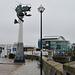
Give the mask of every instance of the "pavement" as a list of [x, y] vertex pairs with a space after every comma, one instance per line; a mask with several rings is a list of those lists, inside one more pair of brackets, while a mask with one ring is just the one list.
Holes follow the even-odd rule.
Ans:
[[14, 63], [14, 59], [4, 58], [0, 58], [0, 65], [1, 63], [4, 64]]
[[[40, 75], [40, 66], [38, 65], [38, 61], [34, 60], [33, 61], [31, 60], [26, 60], [26, 62], [21, 64], [22, 63], [14, 63], [14, 59], [2, 58], [0, 58], [0, 75]], [[44, 75], [44, 73], [42, 74]]]
[[14, 63], [14, 59], [2, 58], [0, 58], [0, 75], [9, 75], [15, 70], [22, 66], [24, 64]]
[[[38, 64], [37, 66], [37, 61], [34, 60], [34, 61], [29, 60], [31, 61], [26, 61], [24, 65], [23, 65], [15, 71], [10, 74], [11, 75], [40, 75], [40, 68]], [[42, 74], [44, 75], [44, 73]]]
[[8, 64], [0, 64], [0, 75], [9, 75], [15, 70], [21, 66], [22, 65], [18, 65]]

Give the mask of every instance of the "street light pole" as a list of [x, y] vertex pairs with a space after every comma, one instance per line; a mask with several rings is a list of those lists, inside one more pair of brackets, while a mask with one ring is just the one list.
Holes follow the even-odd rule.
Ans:
[[42, 75], [42, 14], [45, 9], [42, 5], [38, 8], [38, 10], [40, 13], [40, 26], [41, 24], [40, 29], [40, 35], [41, 45], [41, 49], [40, 62], [40, 75]]
[[42, 48], [42, 11], [41, 13], [40, 17], [41, 15], [40, 20], [41, 18], [40, 23], [41, 27], [40, 28], [40, 33], [41, 45], [41, 50]]
[[40, 23], [41, 21], [41, 25], [40, 32], [41, 30], [40, 34], [41, 44], [41, 56], [40, 59], [41, 57], [40, 64], [41, 62], [40, 67], [40, 75], [42, 75], [42, 11], [41, 13], [41, 18]]

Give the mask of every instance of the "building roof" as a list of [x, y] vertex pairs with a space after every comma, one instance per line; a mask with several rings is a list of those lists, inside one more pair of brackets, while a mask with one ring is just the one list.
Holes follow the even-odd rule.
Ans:
[[57, 41], [66, 41], [64, 37], [62, 36], [46, 36], [42, 39], [45, 40]]

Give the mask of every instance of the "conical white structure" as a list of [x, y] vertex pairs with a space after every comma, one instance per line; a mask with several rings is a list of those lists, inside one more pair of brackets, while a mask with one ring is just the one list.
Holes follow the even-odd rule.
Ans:
[[19, 34], [18, 39], [18, 43], [23, 43], [23, 23], [20, 19], [19, 22]]
[[24, 54], [23, 47], [23, 23], [19, 18], [19, 32], [18, 41], [16, 53], [14, 62], [25, 62]]

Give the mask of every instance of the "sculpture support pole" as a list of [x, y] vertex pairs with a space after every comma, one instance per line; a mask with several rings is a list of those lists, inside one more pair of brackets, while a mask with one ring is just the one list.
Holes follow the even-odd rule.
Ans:
[[19, 22], [19, 34], [18, 39], [18, 43], [23, 43], [23, 23], [20, 19]]
[[23, 23], [19, 18], [19, 32], [18, 41], [16, 53], [14, 62], [25, 62], [25, 60], [23, 48]]

